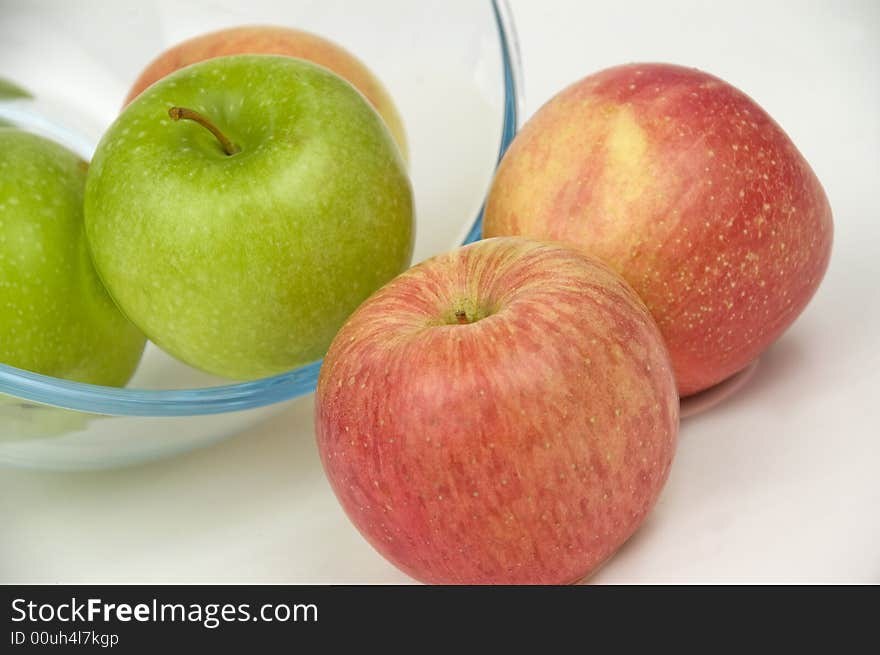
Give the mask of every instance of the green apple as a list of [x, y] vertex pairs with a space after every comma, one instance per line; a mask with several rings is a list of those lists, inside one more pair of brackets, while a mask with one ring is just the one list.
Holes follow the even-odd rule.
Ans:
[[99, 143], [88, 175], [85, 203], [86, 230], [97, 270], [119, 306], [160, 347], [190, 365], [227, 378], [250, 379], [279, 373], [320, 358], [349, 314], [372, 292], [409, 266], [414, 236], [412, 191], [401, 156], [381, 118], [352, 86], [324, 68], [294, 58], [264, 55], [243, 55], [213, 59], [184, 68], [154, 84], [125, 109]]
[[36, 135], [8, 128], [0, 128], [0, 363], [48, 375], [96, 384], [120, 386], [126, 383], [137, 366], [146, 339], [119, 311], [103, 287], [90, 261], [83, 225], [83, 197], [87, 164], [62, 146]]

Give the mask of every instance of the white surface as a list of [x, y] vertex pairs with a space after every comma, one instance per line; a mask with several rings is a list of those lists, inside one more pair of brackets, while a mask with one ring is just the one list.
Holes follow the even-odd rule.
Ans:
[[[729, 80], [750, 94], [783, 125], [822, 179], [834, 209], [836, 234], [830, 270], [816, 298], [795, 326], [767, 353], [752, 381], [739, 395], [706, 414], [683, 422], [678, 456], [660, 502], [641, 530], [593, 579], [597, 582], [880, 582], [880, 339], [878, 180], [880, 176], [880, 5], [874, 2], [813, 3], [545, 2], [512, 2], [520, 34], [528, 114], [563, 86], [598, 68], [633, 60], [663, 60], [697, 66]], [[0, 471], [0, 582], [99, 582], [118, 581], [407, 582], [407, 578], [375, 554], [345, 519], [322, 475], [312, 437], [311, 398], [304, 398], [267, 424], [222, 444], [173, 460], [125, 470], [90, 474], [55, 474]]]

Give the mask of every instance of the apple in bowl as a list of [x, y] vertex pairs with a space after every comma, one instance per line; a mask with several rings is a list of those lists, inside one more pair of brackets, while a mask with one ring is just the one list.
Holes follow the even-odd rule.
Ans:
[[745, 368], [795, 320], [818, 288], [829, 262], [833, 227], [829, 202], [814, 172], [781, 127], [749, 97], [726, 82], [698, 70], [663, 64], [633, 64], [605, 70], [580, 80], [553, 98], [527, 122], [500, 164], [487, 200], [483, 236], [517, 235], [568, 242], [605, 261], [634, 287], [651, 311], [667, 342], [682, 397], [707, 389]]
[[130, 379], [140, 360], [145, 342], [144, 336], [116, 307], [102, 285], [90, 259], [83, 228], [83, 200], [87, 163], [62, 145], [22, 130], [0, 127], [0, 363], [49, 376], [105, 386], [122, 386]]
[[348, 315], [375, 290], [410, 265], [415, 227], [411, 184], [399, 151], [377, 113], [352, 86], [326, 69], [296, 58], [267, 55], [239, 55], [200, 62], [169, 75], [147, 89], [122, 112], [100, 141], [88, 173], [85, 196], [85, 228], [95, 267], [118, 306], [158, 346], [187, 364], [221, 377], [243, 380], [276, 375], [319, 359]]
[[659, 331], [638, 296], [618, 275], [585, 254], [559, 245], [514, 238], [484, 240], [425, 261], [381, 288], [351, 316], [334, 340], [321, 368], [316, 395], [316, 435], [322, 463], [337, 497], [357, 528], [380, 553], [414, 578], [431, 583], [572, 583], [591, 573], [633, 533], [651, 509], [667, 477], [675, 448], [678, 428], [678, 400], [671, 365]]

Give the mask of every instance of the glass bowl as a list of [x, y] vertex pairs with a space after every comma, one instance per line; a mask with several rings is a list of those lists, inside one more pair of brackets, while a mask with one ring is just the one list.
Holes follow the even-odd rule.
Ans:
[[[330, 38], [356, 54], [386, 85], [403, 117], [410, 149], [410, 170], [416, 197], [417, 231], [414, 262], [480, 237], [480, 209], [496, 165], [516, 131], [520, 72], [512, 17], [504, 1], [417, 2], [394, 0], [378, 3], [325, 2], [215, 1], [209, 7], [198, 1], [123, 3], [6, 0], [0, 25], [0, 74], [32, 92], [33, 98], [0, 101], [0, 118], [61, 141], [88, 159], [105, 128], [113, 121], [132, 82], [154, 56], [179, 41], [212, 30], [244, 24], [278, 24], [305, 29]], [[61, 470], [93, 469], [126, 465], [190, 450], [227, 437], [285, 409], [293, 399], [313, 392], [320, 361], [272, 378], [233, 385], [185, 366], [149, 343], [139, 369], [126, 389], [107, 388], [47, 377], [0, 364], [0, 465]]]

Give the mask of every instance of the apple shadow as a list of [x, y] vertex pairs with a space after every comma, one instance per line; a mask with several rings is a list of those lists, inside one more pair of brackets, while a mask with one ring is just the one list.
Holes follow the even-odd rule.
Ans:
[[772, 394], [788, 379], [797, 375], [798, 370], [810, 353], [796, 333], [785, 336], [773, 344], [761, 355], [756, 369], [749, 380], [733, 394], [726, 398], [716, 406], [687, 418], [683, 423], [695, 422], [718, 411], [734, 412], [745, 405], [755, 402], [758, 398]]

